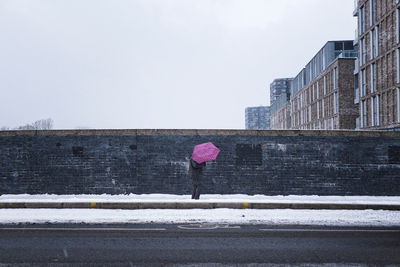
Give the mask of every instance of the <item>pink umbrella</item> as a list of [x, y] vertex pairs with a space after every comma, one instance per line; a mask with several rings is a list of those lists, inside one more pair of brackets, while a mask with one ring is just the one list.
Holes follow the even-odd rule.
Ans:
[[216, 159], [220, 151], [215, 145], [210, 142], [205, 143], [201, 144], [195, 146], [192, 155], [192, 159], [198, 163], [202, 163], [207, 161], [214, 160]]

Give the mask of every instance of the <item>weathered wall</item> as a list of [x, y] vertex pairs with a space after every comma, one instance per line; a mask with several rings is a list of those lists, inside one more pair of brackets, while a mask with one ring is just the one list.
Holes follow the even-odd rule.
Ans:
[[290, 194], [349, 195], [400, 195], [400, 133], [389, 132], [301, 131], [241, 131], [219, 130], [95, 130], [73, 131], [8, 131], [0, 132], [0, 194], [13, 194], [28, 193], [32, 194], [47, 193], [59, 194], [106, 193], [116, 194], [125, 193], [156, 193], [189, 194], [191, 190], [191, 181], [188, 177], [188, 163], [194, 144], [211, 141], [222, 150], [216, 161], [208, 163], [204, 172], [203, 187], [202, 193], [286, 195]]

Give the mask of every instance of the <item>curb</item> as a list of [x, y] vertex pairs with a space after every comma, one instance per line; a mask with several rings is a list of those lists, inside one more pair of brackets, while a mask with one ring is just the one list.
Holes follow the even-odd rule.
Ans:
[[34, 209], [38, 208], [61, 209], [128, 209], [132, 210], [141, 209], [215, 209], [219, 208], [236, 209], [317, 209], [354, 210], [365, 210], [369, 209], [374, 210], [400, 210], [400, 204], [361, 204], [339, 203], [268, 203], [246, 202], [0, 202], [0, 209], [8, 209], [27, 208]]

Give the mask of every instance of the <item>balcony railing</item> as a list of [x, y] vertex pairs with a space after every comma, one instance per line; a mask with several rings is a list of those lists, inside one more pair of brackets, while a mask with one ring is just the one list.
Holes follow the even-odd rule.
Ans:
[[357, 51], [351, 50], [353, 51], [342, 51], [339, 53], [338, 53], [336, 57], [339, 58], [357, 58]]

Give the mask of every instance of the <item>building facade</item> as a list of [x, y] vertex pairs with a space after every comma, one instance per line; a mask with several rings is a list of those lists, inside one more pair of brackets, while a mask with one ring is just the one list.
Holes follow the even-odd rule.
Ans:
[[270, 129], [270, 107], [268, 106], [259, 106], [257, 107], [247, 107], [245, 110], [245, 128], [248, 130], [261, 130]]
[[354, 84], [354, 74], [355, 62], [357, 54], [351, 40], [344, 41], [330, 41], [323, 47], [297, 76], [293, 79], [291, 94], [291, 129], [356, 129], [356, 119], [358, 115], [358, 106], [354, 102], [355, 95]]
[[359, 101], [359, 120], [360, 129], [389, 129], [400, 130], [400, 114], [399, 110], [400, 104], [400, 0], [360, 0], [355, 2], [355, 7], [353, 15], [358, 17], [358, 26], [356, 40], [359, 47], [359, 59], [357, 63], [358, 72], [357, 76], [359, 89], [356, 97]]
[[358, 116], [358, 105], [354, 103], [354, 79], [353, 75], [354, 67], [354, 59], [350, 58], [338, 58], [319, 75], [306, 86], [295, 94], [291, 100], [291, 129], [322, 129], [326, 130], [341, 129], [356, 129], [356, 119]]

